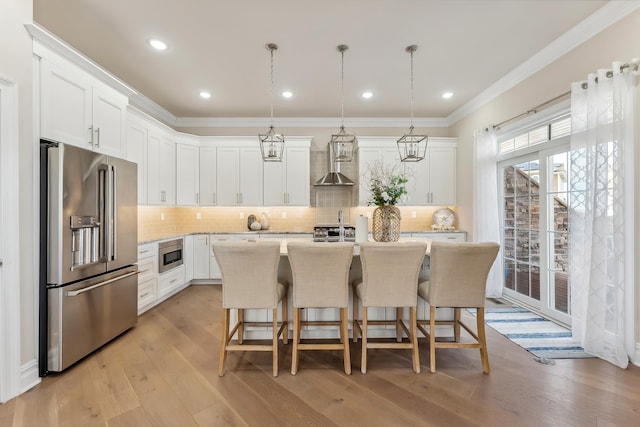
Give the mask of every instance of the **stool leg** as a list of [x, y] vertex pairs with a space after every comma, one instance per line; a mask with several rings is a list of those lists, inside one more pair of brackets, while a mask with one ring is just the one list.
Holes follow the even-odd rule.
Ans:
[[340, 309], [340, 326], [342, 341], [344, 347], [343, 354], [345, 373], [350, 376], [351, 372], [350, 352], [348, 330], [348, 308], [345, 307]]
[[244, 331], [244, 311], [243, 309], [239, 309], [237, 310], [239, 326], [237, 331], [238, 335], [238, 344], [242, 344], [243, 343]]
[[293, 320], [293, 340], [292, 361], [291, 374], [296, 375], [298, 368], [298, 348], [300, 333], [300, 308], [294, 307], [293, 312], [294, 319]]
[[361, 373], [366, 374], [367, 368], [367, 319], [368, 307], [363, 306], [362, 311], [362, 329], [361, 331], [362, 347], [361, 368]]
[[353, 292], [353, 311], [352, 330], [353, 342], [357, 344], [359, 331], [358, 330], [358, 300], [357, 295], [354, 287]]
[[429, 322], [430, 322], [429, 340], [430, 346], [429, 344], [430, 358], [430, 370], [433, 374], [436, 370], [436, 353], [435, 330], [435, 323], [436, 309], [432, 304], [430, 307], [430, 318]]
[[273, 350], [272, 348], [273, 356], [273, 376], [276, 377], [278, 376], [278, 335], [279, 337], [278, 330], [278, 320], [277, 307], [272, 310], [272, 327], [273, 333], [272, 342]]
[[222, 313], [222, 325], [221, 344], [219, 362], [219, 376], [223, 376], [225, 371], [225, 367], [227, 352], [226, 348], [228, 340], [229, 329], [230, 315], [230, 309], [223, 308]]
[[410, 327], [412, 347], [412, 356], [414, 371], [416, 373], [420, 373], [420, 366], [418, 346], [417, 331], [417, 319], [416, 306], [410, 308], [410, 320], [411, 324]]
[[483, 371], [486, 375], [490, 373], [490, 367], [486, 342], [486, 338], [484, 316], [484, 307], [477, 307], [477, 322], [478, 340], [481, 346], [480, 349], [480, 353], [483, 367]]
[[402, 342], [402, 335], [403, 331], [401, 326], [403, 310], [399, 307], [396, 307], [396, 340], [398, 343]]
[[459, 308], [454, 308], [454, 338], [455, 342], [459, 342], [460, 340], [460, 327], [461, 309]]
[[281, 301], [282, 318], [283, 330], [283, 337], [282, 339], [284, 344], [288, 344], [289, 333], [288, 324], [288, 297], [286, 292]]

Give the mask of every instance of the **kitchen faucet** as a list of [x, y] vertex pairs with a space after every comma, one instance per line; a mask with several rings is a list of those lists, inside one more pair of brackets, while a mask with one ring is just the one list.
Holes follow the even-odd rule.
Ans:
[[345, 239], [345, 233], [344, 226], [343, 211], [341, 207], [338, 211], [338, 215], [339, 233], [339, 241], [344, 243]]

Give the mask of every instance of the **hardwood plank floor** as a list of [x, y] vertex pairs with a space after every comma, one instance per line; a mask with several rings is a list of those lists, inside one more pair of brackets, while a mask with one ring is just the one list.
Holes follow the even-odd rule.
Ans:
[[279, 377], [271, 377], [271, 353], [230, 353], [226, 376], [217, 376], [218, 347], [220, 337], [221, 295], [220, 286], [192, 286], [139, 317], [137, 326], [61, 374], [50, 375], [30, 391], [0, 406], [1, 427], [98, 426], [469, 426], [640, 426], [640, 368], [632, 365], [624, 371], [598, 359], [556, 360], [554, 366], [535, 363], [531, 354], [512, 343], [491, 328], [487, 328], [491, 375], [483, 375], [478, 351], [469, 349], [439, 349], [437, 355], [437, 373], [428, 373], [428, 344], [423, 338], [420, 343], [422, 374], [412, 373], [410, 350], [372, 350], [369, 354], [369, 369], [366, 375], [359, 373], [360, 343], [351, 343], [353, 375], [344, 375], [341, 351], [302, 352], [300, 359], [300, 370], [296, 376], [290, 375], [291, 345], [281, 345]]

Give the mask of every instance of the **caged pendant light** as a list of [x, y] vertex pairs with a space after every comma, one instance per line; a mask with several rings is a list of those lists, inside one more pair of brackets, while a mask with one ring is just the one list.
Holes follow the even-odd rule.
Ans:
[[342, 44], [337, 46], [337, 50], [341, 55], [341, 125], [338, 134], [332, 134], [330, 142], [330, 148], [333, 152], [333, 158], [335, 162], [349, 162], [352, 160], [356, 142], [357, 140], [355, 135], [347, 134], [344, 128], [344, 52], [348, 49], [347, 45]]
[[410, 108], [411, 112], [409, 132], [401, 137], [397, 142], [400, 158], [402, 162], [417, 162], [425, 158], [428, 139], [428, 135], [417, 135], [414, 133], [413, 118], [413, 55], [419, 46], [415, 45], [410, 45], [405, 50], [410, 53], [411, 61], [410, 71], [411, 79], [411, 101]]
[[283, 135], [275, 132], [273, 124], [273, 102], [274, 64], [274, 51], [278, 49], [278, 44], [270, 43], [266, 45], [266, 49], [270, 51], [271, 76], [270, 99], [271, 97], [270, 114], [270, 126], [268, 132], [265, 134], [259, 134], [259, 140], [263, 161], [268, 162], [281, 162], [282, 160], [285, 140]]

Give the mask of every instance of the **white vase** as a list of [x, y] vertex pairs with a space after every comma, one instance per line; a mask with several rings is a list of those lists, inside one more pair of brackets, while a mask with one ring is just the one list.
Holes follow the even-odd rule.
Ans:
[[270, 225], [267, 215], [263, 211], [260, 222], [262, 231], [263, 230], [268, 230]]

